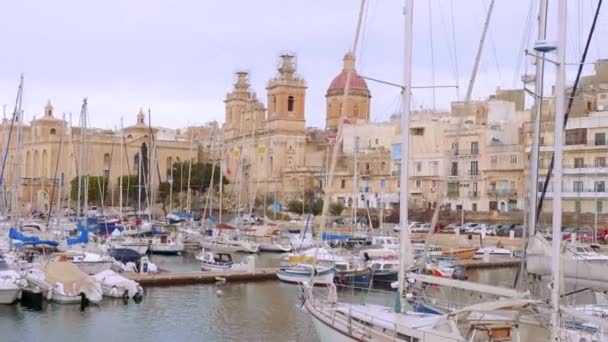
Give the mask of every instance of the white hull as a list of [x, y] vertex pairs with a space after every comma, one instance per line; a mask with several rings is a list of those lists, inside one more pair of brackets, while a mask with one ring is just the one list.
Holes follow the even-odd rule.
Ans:
[[230, 245], [218, 243], [210, 241], [202, 240], [201, 245], [203, 249], [219, 252], [230, 253], [234, 253], [238, 251], [239, 247], [234, 245]]
[[[310, 275], [295, 275], [284, 272], [280, 270], [277, 272], [277, 276], [281, 281], [291, 283], [299, 284], [301, 283], [310, 282], [311, 278]], [[314, 285], [327, 285], [333, 283], [334, 275], [335, 273], [331, 272], [326, 274], [314, 276]]]
[[163, 254], [181, 254], [184, 250], [184, 245], [180, 243], [168, 244], [157, 244], [153, 243], [150, 248], [150, 249], [152, 253]]
[[246, 271], [247, 269], [247, 265], [238, 263], [233, 264], [229, 266], [221, 266], [213, 265], [202, 263], [201, 266], [201, 270], [206, 271], [232, 271], [236, 272], [241, 271]]
[[0, 304], [12, 304], [17, 301], [20, 297], [21, 292], [21, 288], [17, 287], [13, 288], [5, 289], [0, 289]]
[[207, 240], [203, 239], [201, 243], [202, 248], [218, 252], [231, 253], [239, 252], [250, 253], [254, 254], [259, 252], [260, 248], [260, 245], [248, 242], [234, 241], [211, 240]]
[[313, 324], [317, 333], [318, 337], [321, 342], [357, 342], [361, 340], [352, 338], [346, 334], [344, 334], [339, 331], [328, 325], [322, 320], [311, 314], [312, 318]]
[[112, 271], [107, 271], [93, 276], [100, 282], [103, 296], [115, 298], [132, 298], [138, 294], [143, 295], [143, 288], [136, 282], [128, 279]]
[[118, 243], [114, 245], [114, 248], [124, 248], [133, 250], [143, 256], [144, 255], [148, 252], [149, 246], [148, 244], [140, 244]]
[[290, 252], [292, 249], [291, 245], [287, 245], [276, 243], [261, 243], [259, 247], [260, 251], [275, 252], [279, 252], [283, 253]]
[[110, 269], [113, 263], [112, 261], [102, 261], [98, 262], [73, 262], [81, 271], [87, 274], [91, 275], [99, 273], [107, 270]]

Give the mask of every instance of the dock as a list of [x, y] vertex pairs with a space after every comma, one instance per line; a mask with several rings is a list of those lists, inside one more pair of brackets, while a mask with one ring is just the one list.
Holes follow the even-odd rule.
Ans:
[[217, 282], [220, 278], [224, 280], [228, 283], [233, 282], [245, 282], [271, 280], [277, 279], [276, 272], [278, 268], [264, 268], [258, 269], [253, 272], [230, 271], [222, 272], [201, 271], [187, 272], [166, 272], [142, 274], [136, 273], [122, 273], [122, 275], [129, 279], [137, 282], [143, 286], [170, 286], [179, 285], [202, 284], [208, 284]]
[[506, 267], [518, 267], [521, 263], [521, 258], [502, 257], [492, 258], [486, 262], [482, 259], [457, 260], [454, 262], [456, 266], [462, 267], [466, 269], [497, 268]]

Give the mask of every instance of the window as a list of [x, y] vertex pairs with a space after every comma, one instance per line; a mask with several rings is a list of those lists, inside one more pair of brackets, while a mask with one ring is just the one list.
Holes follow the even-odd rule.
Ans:
[[473, 212], [477, 211], [477, 203], [473, 203], [472, 206], [472, 211], [475, 211]]
[[575, 203], [575, 212], [577, 213], [581, 213], [581, 202], [580, 200], [576, 200]]
[[573, 184], [573, 191], [576, 192], [583, 192], [583, 182], [581, 181], [574, 181]]
[[595, 181], [594, 184], [594, 191], [597, 192], [605, 192], [605, 182], [603, 181]]
[[458, 174], [458, 163], [456, 162], [452, 162], [451, 172], [451, 176], [457, 176]]
[[423, 127], [420, 127], [416, 128], [412, 128], [411, 130], [411, 134], [414, 135], [419, 136], [423, 136], [424, 134], [424, 129]]
[[276, 111], [276, 97], [277, 96], [273, 95], [272, 102], [272, 113], [275, 113]]
[[437, 161], [433, 161], [432, 164], [432, 169], [433, 175], [438, 175], [438, 163]]
[[448, 197], [458, 197], [459, 195], [459, 183], [457, 182], [450, 182], [449, 184], [448, 182], [448, 187], [447, 191], [448, 193]]
[[415, 185], [417, 189], [419, 189], [421, 185], [421, 182], [418, 178], [415, 182]]
[[358, 105], [355, 104], [353, 108], [353, 117], [357, 118], [358, 116]]
[[496, 156], [492, 156], [491, 159], [491, 167], [493, 168], [497, 168], [497, 158]]
[[421, 172], [421, 164], [422, 163], [418, 162], [416, 164], [416, 170], [417, 172]]
[[584, 168], [584, 158], [574, 158], [574, 168]]
[[346, 185], [346, 182], [343, 178], [341, 181], [341, 188], [344, 189]]
[[473, 155], [477, 155], [479, 152], [479, 146], [478, 142], [471, 142], [471, 154]]
[[287, 105], [288, 112], [293, 112], [294, 110], [294, 108], [295, 100], [293, 96], [288, 96], [288, 100]]
[[56, 130], [57, 129], [54, 128], [50, 129], [50, 133], [51, 135], [55, 135], [56, 134]]
[[592, 111], [592, 102], [588, 101], [587, 102], [587, 109], [588, 111]]
[[542, 192], [543, 191], [544, 183], [545, 182], [540, 181], [542, 182], [538, 182], [537, 190], [538, 192]]
[[381, 165], [381, 171], [384, 171], [385, 170], [386, 162], [382, 162]]
[[606, 167], [606, 157], [596, 157], [594, 161], [595, 168], [596, 167]]
[[517, 155], [511, 155], [510, 158], [510, 163], [512, 164], [516, 164], [517, 162]]
[[368, 171], [370, 170], [370, 165], [371, 164], [367, 163], [365, 165], [365, 170]]
[[603, 213], [603, 201], [599, 200], [597, 201], [596, 202], [596, 212], [599, 213]]
[[452, 143], [452, 151], [453, 155], [458, 155], [458, 143]]
[[544, 137], [541, 136], [539, 140], [539, 146], [543, 146], [544, 144]]
[[579, 128], [577, 129], [567, 129], [566, 132], [566, 145], [570, 145], [585, 144], [587, 143], [587, 129], [585, 128]]
[[436, 180], [431, 180], [431, 188], [435, 189], [436, 187]]
[[375, 140], [375, 144], [378, 145], [379, 144], [379, 140], [377, 137]]
[[470, 164], [470, 174], [473, 175], [478, 175], [478, 161], [471, 161]]
[[595, 145], [598, 146], [602, 145], [606, 145], [606, 139], [605, 133], [595, 133]]
[[475, 182], [473, 184], [473, 195], [476, 196], [477, 196], [478, 192], [478, 184], [479, 183]]

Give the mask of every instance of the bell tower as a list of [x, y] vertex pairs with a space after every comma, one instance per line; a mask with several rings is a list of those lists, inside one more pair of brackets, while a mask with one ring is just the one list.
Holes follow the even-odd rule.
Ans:
[[306, 82], [296, 74], [296, 66], [295, 55], [287, 53], [280, 55], [277, 75], [268, 82], [267, 88], [268, 118], [270, 130], [304, 131], [305, 127], [305, 112]]
[[265, 119], [265, 109], [263, 105], [258, 99], [255, 92], [251, 91], [249, 80], [249, 73], [245, 71], [237, 71], [233, 90], [226, 95], [225, 104], [225, 122], [224, 129], [226, 132], [226, 138], [241, 136], [244, 132], [251, 133], [251, 131], [263, 128], [263, 123]]

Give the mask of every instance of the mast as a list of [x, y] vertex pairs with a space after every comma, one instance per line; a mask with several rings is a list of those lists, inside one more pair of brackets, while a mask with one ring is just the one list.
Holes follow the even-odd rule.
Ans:
[[119, 216], [122, 221], [123, 213], [123, 184], [122, 180], [123, 168], [123, 142], [124, 144], [123, 137], [123, 119], [121, 116], [120, 125], [120, 135], [121, 139], [120, 146], [120, 164], [119, 185]]
[[399, 288], [399, 296], [403, 296], [405, 276], [407, 271], [414, 263], [410, 238], [408, 223], [408, 183], [409, 169], [408, 165], [409, 153], [409, 138], [410, 124], [409, 120], [410, 106], [412, 51], [413, 9], [413, 0], [405, 0], [404, 13], [404, 59], [402, 101], [401, 127], [402, 129], [401, 138], [402, 150], [400, 180], [400, 251]]
[[186, 200], [187, 211], [185, 212], [190, 213], [191, 211], [191, 205], [190, 186], [191, 182], [192, 160], [192, 153], [194, 140], [194, 136], [191, 132], [190, 142], [189, 163], [188, 172]]
[[13, 184], [13, 190], [11, 196], [12, 201], [11, 208], [11, 215], [14, 216], [15, 224], [17, 224], [20, 217], [19, 202], [19, 187], [21, 180], [20, 173], [21, 167], [20, 169], [23, 140], [23, 112], [22, 107], [23, 85], [23, 75], [21, 75], [20, 83], [15, 114], [18, 121], [17, 132], [16, 157], [14, 161]]
[[358, 204], [359, 200], [358, 181], [358, 163], [359, 141], [359, 137], [355, 135], [354, 140], [354, 154], [353, 177], [353, 192], [354, 197], [353, 206], [353, 222], [355, 231], [358, 227], [357, 220]]
[[489, 7], [482, 34], [477, 52], [473, 69], [467, 91], [466, 96], [467, 102], [471, 99], [472, 93], [477, 73], [482, 52], [490, 21], [494, 6], [495, 0], [492, 0]]
[[223, 132], [222, 135], [220, 143], [220, 150], [219, 157], [223, 159], [220, 160], [220, 167], [221, 171], [220, 174], [219, 195], [219, 212], [218, 223], [222, 223], [222, 211], [223, 189], [223, 179], [225, 170], [223, 170], [225, 165], [225, 164], [223, 156]]
[[555, 95], [554, 155], [554, 182], [552, 207], [553, 211], [552, 224], [553, 224], [552, 243], [552, 272], [551, 295], [552, 314], [551, 319], [552, 323], [551, 338], [552, 341], [559, 341], [560, 337], [560, 306], [559, 302], [560, 296], [561, 271], [562, 213], [562, 197], [563, 143], [565, 112], [565, 71], [566, 73], [565, 56], [567, 23], [566, 12], [566, 0], [558, 0], [557, 31], [556, 68]]

